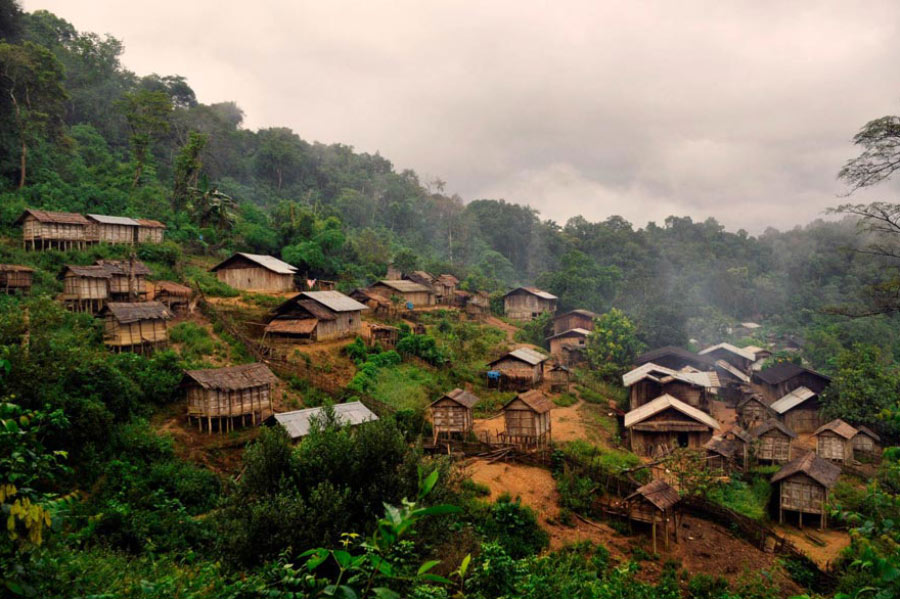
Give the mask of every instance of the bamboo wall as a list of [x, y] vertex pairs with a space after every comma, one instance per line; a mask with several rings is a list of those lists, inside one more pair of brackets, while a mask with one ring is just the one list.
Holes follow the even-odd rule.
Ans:
[[563, 348], [566, 347], [581, 349], [585, 348], [586, 344], [586, 338], [578, 336], [579, 337], [567, 337], [555, 338], [550, 340], [550, 351], [552, 355], [559, 357], [563, 356]]
[[782, 418], [783, 422], [788, 428], [797, 433], [811, 433], [818, 429], [821, 425], [819, 413], [819, 406], [817, 400], [813, 398], [784, 414]]
[[511, 372], [529, 370], [532, 374], [531, 379], [532, 385], [541, 382], [543, 378], [543, 363], [533, 366], [519, 360], [511, 358], [506, 358], [492, 365], [490, 369], [502, 372], [507, 371]]
[[156, 227], [150, 227], [140, 226], [138, 229], [138, 243], [162, 243], [164, 235], [164, 229]]
[[201, 431], [206, 423], [208, 433], [212, 433], [213, 425], [217, 424], [220, 432], [234, 429], [235, 419], [242, 423], [249, 421], [255, 425], [261, 422], [266, 411], [272, 412], [271, 389], [269, 384], [229, 391], [227, 390], [205, 389], [195, 383], [187, 387], [188, 417], [196, 422]]
[[130, 225], [125, 225], [102, 223], [94, 223], [92, 225], [88, 234], [91, 238], [101, 243], [124, 244], [134, 244], [137, 233], [137, 227]]
[[767, 410], [765, 406], [756, 401], [749, 401], [740, 408], [740, 421], [743, 427], [748, 430], [757, 424], [760, 424], [766, 420]]
[[109, 287], [108, 280], [104, 278], [88, 277], [81, 277], [71, 273], [67, 273], [64, 278], [64, 299], [69, 300], [107, 300], [109, 297]]
[[823, 514], [826, 491], [824, 487], [803, 473], [798, 473], [780, 482], [780, 509], [815, 514]]
[[[109, 290], [111, 295], [118, 296], [129, 296], [131, 293], [129, 282], [129, 276], [116, 275], [112, 275], [109, 281]], [[146, 280], [145, 276], [141, 275], [134, 275], [135, 287], [135, 293], [139, 296], [146, 295], [147, 291]]]
[[852, 444], [854, 452], [859, 452], [869, 454], [874, 454], [878, 452], [878, 444], [870, 437], [863, 434], [858, 434], [852, 439]]
[[469, 409], [447, 398], [444, 398], [436, 403], [431, 407], [432, 415], [434, 438], [437, 439], [439, 435], [456, 433], [465, 434], [472, 430], [473, 420], [472, 410]]
[[0, 291], [11, 291], [17, 289], [21, 289], [26, 291], [31, 288], [33, 281], [33, 273], [26, 271], [0, 271]]
[[843, 462], [853, 458], [853, 442], [831, 431], [824, 431], [817, 436], [817, 453], [821, 458], [836, 461]]
[[278, 274], [262, 267], [249, 267], [231, 268], [227, 266], [216, 271], [217, 279], [237, 289], [248, 290], [280, 292], [294, 290], [293, 274]]
[[23, 243], [27, 248], [30, 243], [32, 249], [41, 249], [45, 247], [81, 247], [92, 242], [86, 225], [70, 223], [43, 223], [30, 215], [22, 221]]
[[554, 321], [554, 334], [558, 334], [576, 328], [582, 328], [586, 330], [593, 330], [594, 323], [590, 317], [581, 314], [575, 313], [562, 316]]
[[504, 311], [506, 316], [515, 320], [519, 320], [530, 321], [536, 316], [544, 312], [555, 312], [556, 306], [554, 300], [543, 299], [529, 293], [524, 292], [506, 296], [504, 299]]
[[756, 455], [757, 459], [775, 462], [786, 462], [790, 460], [791, 456], [791, 438], [776, 430], [770, 430], [764, 434], [757, 440]]
[[108, 347], [125, 348], [148, 345], [160, 345], [167, 343], [167, 330], [166, 321], [159, 319], [145, 320], [129, 323], [120, 323], [110, 314], [105, 320], [104, 342]]
[[320, 320], [316, 328], [315, 336], [317, 340], [322, 341], [356, 336], [361, 334], [361, 324], [362, 320], [360, 311], [335, 313], [335, 320]]

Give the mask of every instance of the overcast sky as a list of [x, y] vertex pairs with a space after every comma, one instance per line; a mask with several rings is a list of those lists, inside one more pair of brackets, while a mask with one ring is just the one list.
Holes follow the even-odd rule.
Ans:
[[[596, 221], [618, 213], [638, 225], [674, 214], [702, 219], [713, 215], [729, 228], [759, 232], [769, 225], [784, 228], [820, 217], [824, 209], [843, 201], [836, 171], [855, 151], [849, 140], [866, 120], [900, 112], [900, 1], [719, 1], [445, 1], [157, 0], [150, 2], [111, 0], [25, 0], [26, 10], [45, 8], [71, 21], [78, 29], [110, 34], [125, 42], [124, 65], [139, 74], [179, 74], [187, 77], [202, 103], [234, 100], [245, 110], [247, 127], [290, 126], [306, 140], [345, 143], [365, 152], [380, 152], [399, 169], [413, 168], [425, 181], [439, 177], [466, 200], [488, 197], [533, 205], [546, 217], [562, 222], [576, 213]], [[858, 196], [860, 201], [895, 200], [900, 187], [892, 184]]]

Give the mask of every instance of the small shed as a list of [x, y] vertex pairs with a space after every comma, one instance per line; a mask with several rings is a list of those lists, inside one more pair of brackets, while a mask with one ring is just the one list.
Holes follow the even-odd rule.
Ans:
[[441, 274], [436, 279], [433, 285], [437, 294], [437, 302], [443, 304], [454, 304], [455, 294], [459, 281], [453, 274]]
[[[308, 435], [317, 421], [321, 422], [325, 419], [328, 408], [324, 407], [314, 407], [288, 412], [273, 414], [262, 423], [268, 426], [280, 425], [285, 429], [292, 440], [296, 441]], [[336, 423], [342, 426], [354, 427], [364, 423], [378, 420], [377, 416], [363, 404], [357, 401], [331, 405]]]
[[378, 323], [369, 323], [368, 328], [369, 333], [368, 338], [369, 345], [373, 346], [377, 345], [386, 350], [394, 348], [399, 340], [399, 328]]
[[820, 406], [817, 393], [805, 386], [801, 386], [788, 393], [773, 403], [769, 407], [786, 426], [798, 433], [812, 433], [821, 425], [820, 416]]
[[500, 376], [500, 384], [509, 388], [519, 389], [533, 387], [541, 383], [544, 376], [544, 364], [549, 358], [538, 351], [528, 348], [520, 348], [507, 353], [488, 364], [489, 372], [498, 372]]
[[169, 281], [159, 281], [154, 284], [155, 288], [155, 292], [154, 299], [164, 304], [171, 310], [176, 313], [187, 311], [189, 307], [192, 294], [192, 290], [190, 287]]
[[96, 241], [89, 236], [90, 221], [82, 215], [73, 213], [26, 209], [20, 217], [14, 223], [22, 227], [23, 248], [34, 250], [55, 249], [66, 250], [76, 248], [83, 248]]
[[816, 452], [821, 458], [843, 463], [852, 460], [854, 456], [853, 439], [859, 431], [841, 419], [835, 419], [823, 425], [815, 431], [814, 435], [816, 439]]
[[538, 390], [532, 390], [518, 395], [503, 406], [505, 425], [504, 441], [520, 447], [531, 448], [541, 448], [549, 446], [551, 439], [551, 418], [550, 411], [553, 406], [551, 400]]
[[[773, 402], [783, 397], [797, 388], [805, 387], [817, 394], [822, 392], [830, 382], [830, 378], [825, 375], [792, 363], [784, 362], [759, 371], [755, 371], [752, 376], [752, 382], [758, 385], [767, 402]], [[811, 432], [817, 428], [818, 424], [807, 432]]]
[[[568, 365], [573, 365], [578, 361], [580, 356], [583, 360], [588, 336], [592, 333], [588, 329], [575, 328], [553, 335], [547, 339], [550, 349], [550, 353], [559, 360]], [[576, 360], [573, 364], [569, 360]]]
[[669, 530], [671, 522], [675, 537], [675, 542], [678, 543], [678, 528], [676, 508], [680, 500], [680, 495], [673, 487], [663, 480], [656, 479], [640, 487], [633, 493], [624, 499], [623, 506], [630, 520], [651, 524], [653, 547], [653, 552], [657, 553], [657, 532], [661, 525], [663, 532], [666, 551], [669, 547]]
[[709, 402], [720, 384], [716, 372], [699, 372], [691, 370], [675, 370], [652, 363], [645, 363], [622, 376], [623, 386], [629, 388], [630, 409], [635, 409], [663, 395], [670, 395], [700, 410], [709, 411]]
[[723, 360], [743, 372], [748, 372], [751, 366], [756, 359], [754, 354], [744, 349], [735, 346], [729, 343], [720, 343], [701, 350], [698, 354], [711, 358], [716, 361]]
[[555, 317], [553, 321], [553, 328], [554, 336], [572, 329], [583, 329], [589, 331], [593, 331], [594, 327], [594, 320], [600, 316], [593, 312], [582, 309], [575, 309]]
[[734, 437], [714, 436], [705, 444], [707, 468], [712, 472], [721, 475], [726, 475], [736, 470], [741, 470], [747, 466], [747, 446], [739, 439]]
[[18, 291], [25, 293], [29, 292], [32, 286], [34, 269], [25, 266], [9, 264], [0, 264], [0, 291], [4, 292], [8, 294]]
[[254, 363], [224, 368], [185, 371], [181, 385], [187, 397], [189, 421], [196, 422], [198, 429], [202, 431], [205, 422], [207, 431], [211, 433], [215, 424], [220, 432], [232, 431], [236, 424], [246, 424], [248, 420], [254, 424], [261, 423], [264, 411], [272, 411], [272, 386], [277, 382], [277, 378], [263, 363]]
[[152, 301], [150, 302], [108, 302], [98, 315], [105, 320], [103, 340], [106, 346], [117, 351], [133, 351], [141, 353], [153, 351], [168, 344], [166, 321], [172, 318], [172, 313], [160, 302]]
[[504, 312], [507, 317], [514, 320], [530, 321], [541, 314], [548, 312], [552, 314], [556, 312], [558, 297], [535, 287], [519, 287], [507, 293], [504, 297]]
[[135, 220], [127, 217], [92, 214], [87, 214], [87, 217], [90, 222], [89, 231], [89, 236], [100, 243], [123, 244], [131, 245], [137, 243], [138, 237], [139, 223]]
[[430, 404], [429, 408], [431, 412], [433, 431], [433, 440], [435, 444], [442, 435], [449, 437], [456, 434], [463, 438], [472, 430], [474, 420], [473, 409], [480, 399], [470, 392], [462, 389], [456, 388]]
[[550, 385], [551, 392], [568, 392], [570, 383], [571, 371], [566, 365], [557, 363], [555, 364], [549, 369], [547, 377]]
[[272, 256], [252, 254], [239, 252], [234, 254], [230, 257], [212, 268], [210, 272], [215, 272], [219, 280], [236, 289], [260, 291], [265, 292], [281, 292], [295, 290], [294, 276], [298, 270], [289, 264]]
[[147, 294], [146, 277], [150, 275], [151, 271], [143, 262], [136, 260], [101, 260], [96, 261], [96, 265], [105, 267], [109, 275], [109, 290], [110, 298], [114, 301], [136, 301], [144, 299]]
[[670, 395], [663, 395], [625, 414], [624, 423], [631, 451], [639, 455], [650, 456], [664, 455], [677, 448], [702, 448], [721, 427], [719, 423], [708, 414]]
[[390, 300], [365, 288], [357, 288], [350, 293], [349, 297], [368, 307], [375, 316], [390, 318], [394, 312], [394, 308]]
[[265, 330], [264, 339], [277, 344], [285, 343], [289, 344], [345, 338], [362, 334], [362, 322], [361, 313], [370, 308], [337, 291], [309, 291], [300, 293], [272, 310], [269, 322]]
[[770, 419], [773, 415], [764, 401], [762, 396], [757, 393], [750, 393], [738, 402], [736, 409], [739, 423], [745, 428], [749, 430]]
[[826, 527], [826, 504], [828, 493], [840, 476], [841, 471], [839, 467], [811, 452], [786, 464], [772, 477], [771, 482], [777, 486], [779, 502], [779, 524], [784, 522], [784, 512], [791, 511], [798, 513], [798, 524], [802, 528], [804, 514], [811, 514], [819, 516], [819, 529]]
[[679, 347], [671, 346], [667, 346], [646, 352], [636, 358], [635, 365], [639, 366], [650, 363], [665, 367], [676, 371], [689, 368], [701, 371], [710, 371], [714, 370], [714, 360], [706, 356], [699, 355]]
[[109, 282], [111, 278], [109, 271], [105, 266], [99, 265], [83, 266], [67, 265], [60, 276], [63, 280], [64, 288], [62, 299], [67, 308], [77, 311], [95, 313], [101, 309], [110, 298]]
[[407, 307], [411, 306], [414, 307], [430, 306], [435, 304], [435, 294], [432, 288], [415, 281], [409, 280], [382, 280], [371, 285], [368, 290], [390, 301], [395, 297], [400, 298], [401, 305]]
[[141, 219], [137, 219], [138, 225], [138, 243], [151, 243], [155, 244], [162, 243], [164, 237], [164, 233], [166, 229], [166, 225], [159, 221], [150, 219]]
[[471, 294], [470, 294], [465, 303], [465, 309], [467, 316], [478, 319], [489, 314], [491, 310], [490, 301], [490, 297], [488, 293], [483, 291], [477, 291]]
[[876, 457], [881, 454], [880, 437], [870, 429], [863, 425], [857, 426], [857, 433], [853, 438], [853, 446], [854, 456], [859, 456], [864, 455], [870, 458]]
[[792, 441], [798, 435], [777, 420], [771, 419], [754, 428], [749, 433], [753, 440], [756, 459], [762, 461], [775, 462], [788, 462], [791, 458]]

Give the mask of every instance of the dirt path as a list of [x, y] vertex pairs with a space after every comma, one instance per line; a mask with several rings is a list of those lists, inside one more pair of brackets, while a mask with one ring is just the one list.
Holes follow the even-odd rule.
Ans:
[[508, 342], [513, 342], [515, 334], [519, 329], [516, 327], [492, 315], [485, 317], [484, 324], [503, 330], [506, 334]]
[[[851, 541], [849, 534], [843, 531], [829, 529], [817, 530], [801, 530], [793, 526], [785, 525], [775, 525], [775, 530], [784, 536], [799, 549], [817, 564], [820, 568], [827, 569], [830, 563], [840, 556], [841, 552], [850, 545]], [[806, 532], [825, 543], [824, 547], [813, 542], [810, 538], [806, 536]]]

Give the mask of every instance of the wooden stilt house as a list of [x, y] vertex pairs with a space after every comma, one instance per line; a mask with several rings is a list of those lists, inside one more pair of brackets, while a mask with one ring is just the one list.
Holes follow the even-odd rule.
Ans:
[[25, 266], [8, 264], [0, 264], [0, 292], [11, 293], [18, 291], [25, 293], [29, 292], [33, 283], [33, 275], [34, 269]]
[[523, 390], [537, 386], [543, 381], [544, 371], [544, 365], [548, 357], [530, 348], [520, 348], [507, 353], [488, 364], [488, 375], [490, 379], [492, 372], [497, 374], [501, 388]]
[[773, 463], [786, 462], [791, 459], [792, 443], [797, 435], [782, 423], [774, 419], [770, 419], [751, 430], [749, 434], [753, 440], [753, 451], [757, 460]]
[[183, 285], [168, 281], [159, 281], [154, 284], [155, 290], [154, 299], [162, 303], [175, 313], [179, 313], [187, 311], [190, 305], [190, 301], [193, 293], [191, 288]]
[[434, 305], [436, 296], [432, 288], [416, 281], [408, 280], [381, 280], [368, 287], [368, 292], [376, 294], [389, 301], [393, 304], [393, 298], [399, 299], [399, 306], [411, 309], [418, 307]]
[[143, 262], [136, 260], [98, 260], [96, 264], [105, 267], [109, 275], [109, 294], [112, 301], [141, 301], [146, 298], [147, 292], [146, 277], [151, 274], [150, 270]]
[[576, 309], [557, 316], [553, 319], [553, 331], [555, 336], [566, 331], [574, 329], [581, 329], [589, 331], [593, 331], [594, 327], [594, 321], [598, 316], [597, 314], [587, 310], [581, 309]]
[[777, 486], [779, 524], [783, 523], [785, 512], [796, 512], [798, 516], [798, 524], [802, 529], [804, 513], [818, 516], [820, 530], [826, 526], [826, 505], [828, 493], [840, 476], [841, 468], [811, 452], [786, 464], [772, 477], [771, 482]]
[[751, 352], [735, 346], [729, 343], [719, 343], [719, 344], [708, 347], [698, 352], [698, 355], [706, 356], [716, 361], [723, 360], [736, 368], [740, 371], [745, 373], [750, 371], [750, 367], [755, 361], [755, 355]]
[[378, 323], [368, 323], [368, 342], [370, 346], [380, 346], [383, 350], [393, 349], [399, 340], [400, 329], [395, 327]]
[[100, 243], [121, 244], [132, 245], [138, 242], [138, 236], [139, 224], [136, 220], [126, 217], [89, 214], [86, 216], [90, 222], [89, 229], [89, 236], [93, 239]]
[[442, 436], [449, 438], [456, 435], [463, 439], [472, 431], [474, 419], [473, 409], [479, 400], [477, 396], [465, 390], [458, 388], [449, 392], [429, 405], [429, 409], [431, 413], [433, 433], [433, 442], [437, 443]]
[[119, 351], [131, 351], [141, 353], [147, 353], [165, 346], [168, 340], [166, 323], [173, 315], [161, 302], [109, 302], [101, 310], [98, 316], [104, 319], [104, 344], [109, 348]]
[[97, 241], [90, 236], [90, 221], [80, 214], [28, 209], [17, 219], [16, 224], [22, 226], [23, 248], [34, 250], [54, 249], [65, 250], [85, 247]]
[[825, 424], [815, 431], [814, 435], [816, 439], [816, 452], [820, 458], [842, 463], [851, 461], [854, 456], [853, 438], [859, 433], [856, 429], [841, 419], [835, 419]]
[[166, 225], [159, 221], [148, 219], [136, 219], [138, 223], [138, 243], [153, 243], [155, 244], [162, 243], [164, 237], [164, 233], [166, 229]]
[[812, 433], [821, 426], [820, 415], [820, 404], [818, 394], [804, 385], [791, 391], [773, 403], [769, 407], [782, 422], [789, 428], [799, 433]]
[[548, 371], [547, 378], [549, 382], [551, 392], [569, 392], [571, 372], [567, 366], [557, 363], [550, 367]]
[[663, 531], [665, 549], [669, 550], [670, 526], [673, 530], [676, 544], [678, 540], [678, 533], [677, 508], [680, 498], [679, 493], [667, 483], [659, 478], [647, 484], [640, 487], [633, 493], [625, 498], [623, 502], [629, 520], [650, 524], [653, 544], [653, 552], [657, 553], [657, 538], [659, 529]]
[[507, 443], [529, 449], [539, 449], [549, 446], [551, 439], [551, 420], [550, 411], [553, 405], [550, 399], [538, 390], [532, 390], [518, 395], [502, 407], [505, 421], [505, 432], [502, 439]]
[[245, 253], [240, 252], [235, 254], [212, 268], [210, 272], [215, 272], [219, 280], [236, 289], [249, 290], [264, 292], [278, 292], [291, 291], [295, 289], [294, 277], [297, 269], [291, 265], [271, 256]]
[[107, 268], [101, 265], [83, 266], [67, 265], [61, 275], [64, 285], [62, 299], [66, 307], [74, 311], [96, 313], [110, 300], [109, 281], [111, 276]]
[[879, 436], [866, 426], [861, 425], [857, 427], [857, 433], [853, 439], [853, 444], [854, 456], [874, 458], [881, 454], [880, 440]]
[[751, 393], [738, 402], [737, 407], [737, 412], [738, 420], [743, 428], [749, 430], [759, 425], [773, 417], [774, 415], [764, 401], [762, 396], [756, 393]]
[[186, 371], [181, 384], [186, 393], [188, 405], [188, 417], [202, 432], [204, 425], [210, 434], [215, 426], [219, 432], [226, 432], [249, 422], [255, 425], [263, 420], [264, 413], [272, 411], [272, 388], [278, 379], [264, 364], [254, 363], [238, 366], [215, 369]]
[[675, 370], [652, 363], [646, 363], [622, 375], [623, 386], [629, 389], [629, 407], [633, 410], [663, 395], [670, 395], [700, 410], [708, 412], [710, 402], [720, 384], [716, 372], [699, 372], [691, 370]]
[[507, 293], [504, 297], [504, 312], [507, 317], [516, 320], [529, 321], [544, 313], [556, 313], [558, 297], [535, 287], [519, 287]]

